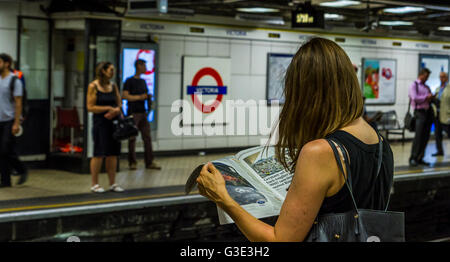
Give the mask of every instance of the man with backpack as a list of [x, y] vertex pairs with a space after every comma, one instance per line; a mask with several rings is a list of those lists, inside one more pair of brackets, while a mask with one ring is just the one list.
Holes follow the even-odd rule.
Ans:
[[22, 99], [24, 95], [24, 89], [21, 82], [11, 71], [12, 58], [8, 54], [2, 53], [0, 56], [0, 164], [1, 182], [0, 187], [11, 187], [11, 168], [13, 167], [20, 174], [20, 178], [18, 184], [23, 184], [27, 178], [27, 171], [23, 164], [18, 158], [15, 146], [16, 142], [16, 138], [14, 137], [21, 133], [21, 127], [22, 111], [23, 107], [22, 103]]

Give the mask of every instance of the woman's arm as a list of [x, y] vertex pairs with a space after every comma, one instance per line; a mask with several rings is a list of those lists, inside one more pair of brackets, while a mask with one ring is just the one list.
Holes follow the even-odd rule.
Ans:
[[116, 107], [112, 107], [112, 109], [108, 111], [109, 112], [105, 114], [104, 117], [110, 120], [114, 119], [116, 117], [121, 114], [121, 109], [122, 103], [120, 93], [118, 89], [117, 85], [114, 84], [113, 86], [116, 98]]
[[100, 106], [96, 105], [96, 99], [97, 99], [95, 86], [92, 82], [88, 87], [87, 98], [87, 108], [88, 112], [97, 113], [101, 113], [113, 110], [113, 107], [109, 106]]
[[210, 163], [204, 166], [198, 179], [199, 188], [200, 194], [205, 196], [213, 201], [231, 217], [242, 232], [250, 241], [302, 241], [307, 235], [317, 215], [323, 201], [328, 191], [336, 180], [338, 172], [337, 165], [331, 148], [326, 140], [321, 139], [310, 142], [304, 146], [298, 158], [295, 173], [285, 200], [282, 206], [276, 225], [273, 227], [255, 218], [235, 202], [229, 195], [225, 187], [225, 182], [219, 171]]
[[122, 100], [118, 86], [115, 83], [113, 86], [114, 90], [115, 88], [116, 98], [116, 102], [119, 108], [119, 111], [122, 106]]

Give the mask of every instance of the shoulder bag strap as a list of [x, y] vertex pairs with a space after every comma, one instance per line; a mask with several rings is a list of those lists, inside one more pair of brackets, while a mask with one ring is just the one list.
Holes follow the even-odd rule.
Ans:
[[[383, 155], [383, 148], [381, 136], [379, 134], [377, 130], [377, 134], [379, 138], [379, 148], [378, 161], [377, 174], [375, 180], [375, 182], [381, 170], [382, 159]], [[393, 180], [391, 184], [389, 187], [389, 193], [388, 198], [385, 209], [383, 210], [386, 212], [388, 208], [390, 200], [391, 194], [390, 194], [393, 184]]]
[[10, 89], [10, 98], [13, 103], [15, 101], [14, 96], [15, 84], [16, 82], [19, 78], [17, 76], [12, 73], [10, 73], [14, 75], [12, 76], [9, 87]]
[[[358, 213], [358, 209], [352, 192], [352, 188], [351, 183], [352, 181], [349, 167], [347, 157], [345, 152], [341, 146], [338, 142], [332, 139], [326, 139], [327, 141], [330, 145], [334, 153], [336, 161], [337, 161], [338, 167], [341, 172], [343, 176], [348, 189], [349, 189], [350, 194], [356, 212]], [[339, 153], [334, 143], [336, 143], [340, 148], [342, 153], [344, 157], [344, 161], [346, 164], [347, 178], [345, 177], [344, 172], [344, 171]]]
[[[379, 146], [378, 161], [376, 177], [375, 176], [374, 183], [378, 177], [381, 170], [382, 161], [383, 153], [383, 141], [378, 131], [376, 129], [377, 134], [379, 138]], [[391, 195], [390, 192], [393, 185], [393, 180], [391, 184], [389, 187], [389, 193], [387, 203], [384, 211], [386, 212], [388, 208], [390, 200]]]
[[409, 98], [409, 102], [408, 109], [407, 113], [409, 114], [410, 113], [411, 99], [412, 98]]
[[[416, 93], [418, 93], [418, 86], [417, 81], [414, 81], [414, 83], [416, 87]], [[411, 99], [410, 97], [409, 100], [408, 113], [410, 113]]]
[[379, 147], [378, 160], [377, 171], [375, 179], [376, 180], [381, 170], [382, 159], [383, 153], [383, 143], [382, 139], [377, 130], [375, 130], [377, 133], [379, 140]]

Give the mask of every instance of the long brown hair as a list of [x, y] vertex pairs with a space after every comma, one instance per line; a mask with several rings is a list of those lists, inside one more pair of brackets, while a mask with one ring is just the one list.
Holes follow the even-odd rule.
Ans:
[[351, 61], [342, 48], [332, 41], [321, 38], [313, 38], [302, 46], [294, 56], [286, 72], [284, 93], [285, 97], [285, 103], [280, 113], [278, 124], [279, 137], [275, 148], [276, 156], [286, 168], [293, 172], [295, 169], [296, 161], [303, 146], [310, 141], [323, 138], [327, 135], [349, 124], [363, 114], [363, 102], [361, 90]]
[[97, 63], [95, 71], [96, 75], [96, 79], [99, 80], [100, 83], [106, 83], [107, 81], [105, 80], [106, 76], [105, 77], [104, 71], [105, 71], [112, 65], [114, 65], [110, 62], [105, 61]]

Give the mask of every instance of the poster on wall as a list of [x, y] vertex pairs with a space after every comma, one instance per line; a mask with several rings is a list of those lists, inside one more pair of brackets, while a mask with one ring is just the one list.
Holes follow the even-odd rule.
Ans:
[[431, 89], [432, 92], [434, 93], [436, 89], [440, 84], [440, 80], [439, 76], [442, 71], [448, 73], [449, 71], [450, 56], [446, 55], [419, 54], [419, 70], [422, 68], [428, 68], [431, 72], [431, 73], [426, 83]]
[[[129, 48], [123, 48], [122, 59], [123, 63], [122, 68], [122, 78], [123, 84], [129, 78], [135, 76], [135, 61], [139, 59], [146, 61], [147, 72], [139, 76], [146, 81], [148, 92], [148, 94], [152, 95], [152, 103], [154, 103], [155, 97], [155, 71], [156, 67], [155, 63], [156, 57], [156, 50], [151, 49]], [[148, 121], [153, 122], [155, 118], [155, 114], [154, 110], [149, 109], [148, 101], [146, 101], [145, 106], [146, 106], [146, 110], [150, 112], [148, 116]], [[127, 101], [123, 99], [123, 109], [126, 114], [127, 111]]]
[[363, 83], [362, 84], [363, 94], [366, 98], [366, 104], [394, 104], [396, 97], [396, 60], [392, 59], [369, 59], [363, 58], [362, 65], [363, 78], [362, 79]]
[[292, 54], [286, 54], [268, 53], [267, 68], [267, 82], [266, 86], [267, 90], [266, 95], [267, 93], [267, 99], [269, 106], [273, 101], [278, 100], [280, 104], [284, 104], [285, 100], [284, 95], [284, 82], [286, 71], [294, 55]]
[[221, 124], [226, 124], [226, 120], [224, 116], [224, 103], [229, 93], [229, 87], [231, 80], [231, 58], [205, 57], [195, 57], [183, 56], [183, 76], [182, 99], [186, 101], [189, 105], [189, 110], [183, 109], [183, 125], [202, 125], [206, 118], [210, 123]]

